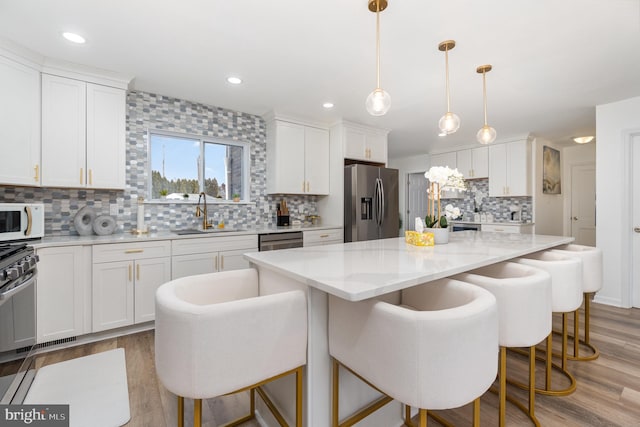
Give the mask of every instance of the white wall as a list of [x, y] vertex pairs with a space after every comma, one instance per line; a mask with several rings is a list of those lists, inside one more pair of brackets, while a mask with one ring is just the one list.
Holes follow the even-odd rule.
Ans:
[[406, 202], [408, 173], [426, 172], [430, 167], [430, 155], [426, 154], [421, 155], [416, 155], [404, 158], [388, 159], [388, 167], [398, 169], [399, 171], [399, 206], [400, 216], [402, 220], [403, 227], [400, 231], [401, 235], [404, 235], [404, 231], [407, 223], [406, 220], [407, 209]]
[[[537, 138], [532, 142], [533, 160], [533, 181], [532, 185], [535, 229], [535, 234], [556, 235], [563, 235], [563, 194], [567, 193], [564, 187], [561, 188], [561, 194], [554, 195], [550, 194], [543, 194], [542, 190], [543, 168], [543, 146], [548, 146], [561, 152], [561, 159], [563, 156], [562, 147], [550, 141], [541, 138]], [[563, 179], [562, 185], [566, 185], [566, 180]]]
[[631, 307], [630, 280], [631, 276], [630, 241], [631, 234], [630, 213], [630, 158], [629, 160], [631, 134], [640, 132], [640, 96], [621, 101], [597, 106], [596, 111], [596, 207], [598, 214], [598, 224], [596, 230], [596, 243], [603, 250], [604, 264], [604, 287], [596, 296], [596, 301], [624, 307]]
[[563, 235], [567, 236], [571, 235], [571, 198], [572, 194], [571, 175], [571, 168], [575, 165], [584, 165], [596, 162], [596, 142], [586, 144], [577, 144], [569, 147], [565, 147], [562, 152], [562, 169], [563, 189], [564, 211], [564, 216]]

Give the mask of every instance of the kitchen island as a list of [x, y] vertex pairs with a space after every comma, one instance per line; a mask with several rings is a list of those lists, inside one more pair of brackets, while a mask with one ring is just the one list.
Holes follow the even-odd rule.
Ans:
[[[376, 240], [324, 246], [245, 254], [245, 258], [260, 271], [261, 293], [272, 293], [294, 288], [305, 289], [308, 297], [308, 355], [305, 382], [305, 426], [326, 427], [331, 425], [331, 366], [327, 339], [328, 293], [353, 302], [378, 297], [393, 298], [394, 293], [413, 286], [571, 242], [573, 237], [464, 231], [450, 234], [448, 244], [429, 247], [419, 247], [406, 244], [403, 238]], [[377, 398], [378, 394], [353, 377], [341, 374], [341, 420], [360, 406]], [[364, 421], [361, 425], [387, 427], [402, 424], [400, 404], [394, 401]], [[293, 385], [276, 385], [268, 390], [275, 395], [275, 402], [294, 402], [286, 396], [287, 389], [293, 390]], [[285, 406], [282, 411], [293, 421], [292, 409]]]

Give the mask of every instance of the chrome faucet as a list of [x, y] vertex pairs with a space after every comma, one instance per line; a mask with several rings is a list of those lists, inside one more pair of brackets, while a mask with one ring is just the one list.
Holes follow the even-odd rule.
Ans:
[[[202, 224], [203, 230], [206, 230], [213, 227], [213, 225], [208, 222], [208, 214], [207, 207], [206, 196], [205, 192], [201, 192], [199, 195], [198, 203], [196, 209], [196, 217], [204, 216], [203, 217], [203, 222]], [[200, 207], [200, 202], [204, 197], [203, 208], [202, 210]]]

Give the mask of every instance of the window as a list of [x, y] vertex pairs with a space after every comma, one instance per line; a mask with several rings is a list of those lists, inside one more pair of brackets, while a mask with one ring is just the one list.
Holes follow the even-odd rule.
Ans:
[[188, 135], [180, 135], [156, 132], [149, 132], [150, 199], [184, 200], [186, 195], [188, 200], [197, 200], [200, 193], [204, 191], [209, 199], [231, 200], [237, 195], [243, 200], [249, 200], [248, 182], [249, 158], [249, 144], [240, 142], [221, 140], [205, 139]]

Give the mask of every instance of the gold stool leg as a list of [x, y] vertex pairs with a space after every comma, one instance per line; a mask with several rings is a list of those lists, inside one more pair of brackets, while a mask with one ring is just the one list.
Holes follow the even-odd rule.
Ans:
[[194, 419], [193, 423], [194, 427], [201, 427], [202, 425], [202, 400], [200, 399], [195, 399], [194, 402]]
[[553, 336], [552, 332], [547, 338], [547, 353], [546, 357], [545, 378], [545, 390], [551, 390], [551, 383], [552, 361], [552, 346]]
[[568, 330], [567, 317], [567, 313], [562, 313], [562, 343], [561, 360], [561, 364], [562, 370], [566, 370], [567, 354], [567, 349], [568, 345], [567, 340], [568, 335], [567, 328]]
[[422, 427], [427, 427], [427, 410], [425, 409], [420, 409], [419, 412], [419, 426]]
[[413, 424], [411, 418], [411, 406], [405, 404], [405, 416], [404, 421], [406, 426], [413, 426]]
[[588, 346], [590, 343], [590, 306], [591, 294], [587, 293], [584, 294], [585, 312], [585, 342]]
[[302, 423], [303, 413], [302, 415], [303, 407], [303, 368], [299, 367], [296, 372], [296, 427], [302, 427]]
[[473, 427], [480, 427], [480, 399], [479, 397], [474, 400], [473, 407]]
[[574, 358], [578, 358], [579, 356], [579, 326], [580, 320], [579, 309], [576, 309], [574, 313], [574, 350], [573, 354]]
[[530, 347], [529, 364], [529, 413], [532, 418], [535, 418], [535, 413], [534, 415], [535, 407], [535, 375], [536, 353], [536, 346], [534, 345]]
[[333, 400], [332, 409], [332, 427], [339, 427], [339, 365], [337, 361], [333, 358], [333, 383], [332, 402]]
[[250, 391], [250, 413], [251, 415], [255, 415], [255, 388], [251, 388]]
[[505, 425], [506, 401], [506, 391], [507, 393], [506, 384], [506, 347], [500, 345], [499, 362], [499, 426], [502, 427]]
[[177, 400], [177, 421], [178, 427], [184, 427], [184, 397], [178, 395]]

